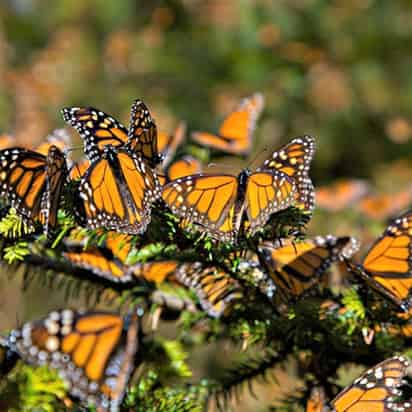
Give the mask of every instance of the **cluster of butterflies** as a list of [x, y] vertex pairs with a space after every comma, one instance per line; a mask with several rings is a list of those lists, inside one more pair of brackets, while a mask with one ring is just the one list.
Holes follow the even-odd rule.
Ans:
[[[99, 311], [82, 312], [68, 309], [51, 312], [43, 319], [26, 323], [19, 329], [13, 330], [2, 344], [6, 349], [9, 371], [13, 367], [18, 358], [35, 365], [46, 365], [58, 371], [60, 376], [66, 383], [70, 394], [79, 399], [86, 405], [94, 404], [98, 411], [118, 411], [134, 368], [141, 362], [144, 356], [139, 337], [141, 333], [141, 319], [134, 311], [125, 316], [109, 312]], [[306, 408], [306, 412], [412, 412], [412, 402], [399, 400], [402, 393], [400, 387], [406, 384], [405, 378], [411, 366], [410, 360], [402, 356], [394, 356], [369, 369], [342, 391], [331, 401], [327, 404], [322, 387], [313, 386]]]
[[[315, 140], [309, 136], [298, 137], [276, 151], [255, 170], [244, 169], [239, 175], [200, 173], [202, 165], [196, 158], [185, 156], [173, 161], [184, 139], [186, 129], [182, 123], [172, 135], [159, 133], [146, 105], [138, 99], [132, 106], [130, 125], [128, 129], [105, 112], [89, 107], [63, 109], [63, 118], [78, 131], [84, 142], [85, 159], [70, 165], [65, 152], [67, 144], [59, 133], [37, 149], [7, 147], [0, 151], [0, 198], [29, 222], [42, 225], [46, 235], [58, 225], [58, 212], [70, 181], [76, 182], [75, 216], [79, 225], [104, 233], [103, 240], [96, 244], [89, 243], [89, 237], [74, 229], [64, 241], [64, 258], [71, 265], [113, 282], [131, 283], [143, 280], [157, 285], [165, 281], [177, 283], [195, 291], [200, 307], [211, 317], [227, 316], [236, 304], [247, 295], [242, 285], [232, 274], [218, 266], [195, 261], [184, 262], [174, 259], [128, 264], [135, 234], [144, 234], [151, 219], [152, 209], [162, 202], [182, 223], [185, 229], [193, 227], [217, 240], [237, 243], [240, 237], [255, 235], [274, 214], [293, 205], [310, 215], [314, 207], [314, 189], [308, 172], [315, 150]], [[36, 366], [45, 364], [57, 369], [70, 386], [69, 393], [86, 404], [94, 403], [101, 411], [118, 409], [137, 359], [142, 359], [139, 352], [141, 330], [139, 317], [134, 312], [125, 317], [107, 312], [82, 312], [65, 309], [50, 313], [45, 319], [28, 323], [8, 336], [4, 343], [11, 359], [15, 355]], [[412, 212], [395, 219], [369, 250], [361, 264], [352, 260], [360, 245], [353, 237], [318, 236], [301, 241], [260, 241], [246, 266], [257, 268], [266, 285], [262, 289], [271, 300], [274, 291], [284, 302], [291, 302], [307, 294], [322, 281], [331, 265], [341, 261], [359, 280], [363, 280], [405, 312], [412, 306], [409, 291], [412, 285]], [[404, 358], [395, 358], [378, 366], [339, 395], [331, 404], [336, 411], [375, 410], [386, 411], [404, 373], [407, 362]], [[214, 150], [237, 155], [249, 153], [256, 121], [263, 108], [263, 96], [256, 94], [244, 100], [223, 122], [218, 134], [193, 133], [192, 140]], [[381, 409], [364, 409], [371, 403], [382, 405]]]

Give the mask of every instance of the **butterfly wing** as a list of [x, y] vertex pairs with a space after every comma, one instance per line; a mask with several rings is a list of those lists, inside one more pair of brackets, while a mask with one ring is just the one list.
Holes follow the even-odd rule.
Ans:
[[187, 127], [185, 122], [180, 122], [172, 134], [162, 133], [163, 132], [158, 133], [158, 149], [161, 154], [163, 158], [162, 165], [163, 167], [167, 167], [170, 163], [176, 152], [177, 148], [181, 145], [184, 140], [186, 135], [186, 131]]
[[294, 180], [285, 174], [277, 171], [261, 170], [250, 175], [247, 182], [246, 195], [246, 200], [248, 220], [250, 225], [248, 229], [251, 234], [255, 233], [259, 228], [263, 227], [271, 215], [292, 205], [294, 202], [296, 194], [296, 186]]
[[289, 143], [273, 153], [271, 158], [264, 162], [261, 169], [274, 169], [282, 172], [295, 180], [297, 188], [297, 196], [298, 206], [302, 207], [305, 211], [312, 212], [314, 208], [314, 188], [311, 180], [309, 176], [309, 168], [315, 152], [315, 139], [310, 136], [302, 136], [294, 139]]
[[84, 142], [84, 151], [88, 159], [92, 161], [100, 157], [106, 145], [110, 145], [114, 147], [122, 146], [128, 142], [128, 131], [122, 124], [109, 115], [93, 107], [72, 107], [62, 109], [63, 117], [66, 122], [77, 130]]
[[49, 148], [47, 156], [46, 177], [46, 190], [42, 197], [41, 206], [40, 220], [43, 225], [45, 233], [47, 234], [50, 228], [54, 228], [57, 223], [57, 216], [61, 198], [64, 188], [67, 182], [68, 173], [65, 156], [58, 147], [51, 145]]
[[233, 154], [248, 154], [250, 150], [253, 133], [255, 129], [258, 118], [264, 106], [264, 98], [260, 93], [256, 93], [250, 97], [243, 99], [235, 110], [228, 115], [224, 120], [219, 130], [218, 135], [204, 132], [196, 132], [192, 134], [193, 140], [202, 145], [216, 150]]
[[408, 212], [394, 220], [386, 229], [382, 236], [378, 238], [368, 252], [363, 261], [361, 266], [354, 265], [349, 262], [348, 267], [351, 272], [359, 275], [366, 279], [369, 284], [390, 299], [397, 305], [406, 310], [412, 305], [412, 300], [410, 293], [412, 286], [412, 262], [411, 258], [412, 250], [412, 212]]
[[187, 155], [177, 160], [170, 165], [167, 170], [167, 174], [169, 181], [175, 180], [179, 178], [187, 176], [201, 173], [202, 166], [199, 160], [191, 156]]
[[159, 184], [155, 173], [147, 165], [145, 161], [135, 154], [131, 154], [126, 150], [107, 147], [100, 159], [94, 161], [82, 179], [79, 187], [80, 195], [83, 200], [84, 207], [88, 226], [93, 229], [101, 227], [126, 233], [134, 234], [143, 233], [151, 219], [151, 206], [159, 196]]
[[167, 279], [173, 276], [180, 262], [173, 260], [164, 260], [164, 261], [141, 263], [135, 265], [130, 268], [130, 272], [134, 277], [158, 284], [162, 283]]
[[146, 105], [140, 100], [136, 100], [133, 104], [131, 110], [131, 116], [128, 137], [128, 141], [127, 145], [134, 153], [138, 153], [146, 160], [150, 167], [154, 167], [163, 160], [158, 150], [157, 131], [156, 125]]
[[220, 234], [219, 229], [222, 227], [233, 212], [237, 196], [238, 184], [237, 177], [230, 175], [206, 175], [198, 174], [180, 178], [167, 184], [163, 188], [162, 197], [166, 204], [172, 211], [176, 215], [184, 219], [185, 223], [193, 223], [197, 225], [199, 229], [219, 238]]
[[139, 326], [137, 317], [133, 315], [127, 320], [115, 314], [107, 312], [81, 312], [66, 309], [52, 312], [44, 319], [37, 321], [26, 323], [21, 330], [16, 330], [11, 333], [8, 339], [9, 347], [15, 350], [24, 361], [36, 365], [46, 365], [58, 371], [60, 375], [69, 385], [70, 394], [78, 398], [85, 404], [93, 404], [102, 411], [117, 410], [122, 400], [133, 367], [135, 355], [138, 348], [137, 338]]
[[200, 306], [209, 316], [217, 318], [228, 314], [230, 310], [237, 301], [242, 298], [243, 294], [240, 286], [236, 280], [228, 274], [214, 267], [202, 268], [200, 264], [196, 263], [190, 264], [182, 264], [178, 269], [175, 274], [177, 282], [193, 290], [199, 300]]
[[127, 273], [127, 269], [122, 262], [117, 259], [111, 254], [109, 250], [96, 247], [92, 247], [85, 249], [81, 246], [77, 246], [71, 245], [68, 249], [68, 251], [63, 253], [64, 258], [70, 262], [74, 266], [91, 271], [94, 274], [115, 282], [128, 282], [131, 280], [131, 276]]
[[1, 187], [0, 196], [21, 214], [30, 220], [44, 222], [44, 217], [42, 214], [42, 200], [47, 187], [46, 157], [38, 153], [28, 150], [20, 148], [11, 148], [0, 151], [0, 181]]
[[337, 238], [330, 235], [325, 237], [320, 236], [297, 243], [290, 241], [282, 242], [283, 244], [279, 246], [269, 242], [263, 243], [258, 247], [258, 256], [262, 265], [275, 283], [278, 289], [284, 298], [292, 297], [297, 298], [318, 283], [320, 277], [330, 266], [334, 262], [346, 255], [350, 255], [348, 246], [355, 243], [351, 237], [343, 237]]
[[308, 398], [306, 406], [306, 412], [325, 412], [326, 410], [326, 405], [325, 392], [323, 388], [323, 387], [316, 386], [311, 389], [309, 400]]
[[336, 412], [348, 412], [365, 411], [388, 412], [396, 410], [393, 398], [398, 395], [398, 388], [403, 384], [403, 379], [410, 364], [406, 358], [401, 356], [396, 356], [386, 360], [375, 366], [367, 371], [341, 392], [331, 401], [331, 405]]
[[74, 163], [70, 169], [69, 174], [71, 180], [78, 180], [82, 178], [90, 166], [90, 161], [86, 159], [83, 160], [79, 162], [75, 163]]

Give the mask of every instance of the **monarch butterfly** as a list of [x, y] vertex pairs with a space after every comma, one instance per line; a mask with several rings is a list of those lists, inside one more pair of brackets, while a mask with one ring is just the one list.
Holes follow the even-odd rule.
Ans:
[[405, 311], [412, 307], [412, 300], [410, 296], [410, 291], [412, 287], [412, 262], [411, 258], [412, 244], [412, 212], [409, 212], [397, 218], [387, 227], [382, 236], [378, 238], [369, 250], [363, 260], [362, 264], [356, 264], [349, 260], [345, 260], [349, 271], [361, 277], [376, 290], [381, 293]]
[[331, 405], [336, 412], [353, 412], [362, 411], [366, 412], [370, 411], [377, 412], [402, 411], [411, 406], [410, 402], [396, 403], [392, 400], [400, 394], [398, 388], [403, 384], [403, 380], [410, 363], [404, 356], [395, 356], [380, 363], [367, 371], [358, 378], [341, 392], [331, 401]]
[[49, 147], [47, 156], [36, 152], [20, 148], [11, 148], [0, 151], [0, 170], [1, 196], [24, 217], [34, 222], [39, 222], [43, 225], [44, 231], [47, 235], [49, 228], [55, 227], [57, 223], [57, 214], [59, 203], [68, 173], [64, 155], [55, 145]]
[[316, 201], [318, 206], [323, 209], [336, 212], [347, 208], [358, 201], [367, 194], [369, 189], [367, 183], [361, 180], [346, 180], [338, 181], [331, 185], [318, 188], [316, 191]]
[[110, 145], [105, 147], [99, 159], [93, 161], [80, 181], [79, 194], [83, 202], [84, 212], [87, 226], [93, 229], [103, 227], [125, 233], [136, 234], [143, 233], [151, 219], [151, 206], [160, 196], [160, 187], [156, 174], [139, 155], [122, 148], [116, 148]]
[[69, 393], [74, 397], [79, 398], [84, 405], [93, 404], [102, 411], [117, 411], [122, 401], [129, 378], [133, 368], [138, 345], [139, 324], [137, 315], [133, 314], [124, 318], [116, 314], [100, 311], [81, 312], [66, 309], [50, 312], [44, 319], [26, 323], [21, 329], [12, 331], [8, 338], [8, 347], [18, 353], [22, 360], [34, 365], [46, 365], [58, 371], [60, 376], [69, 384]]
[[177, 148], [181, 145], [185, 138], [186, 132], [186, 126], [185, 122], [180, 122], [172, 134], [161, 132], [158, 133], [158, 149], [161, 154], [163, 158], [162, 165], [163, 167], [167, 167], [170, 163], [172, 159], [176, 152]]
[[322, 387], [316, 386], [311, 389], [309, 398], [306, 405], [306, 412], [324, 412], [326, 407], [325, 394], [324, 390]]
[[262, 243], [258, 248], [258, 255], [260, 262], [274, 282], [283, 297], [287, 298], [291, 296], [297, 298], [316, 284], [321, 276], [330, 266], [334, 262], [345, 256], [351, 256], [356, 250], [357, 244], [353, 238], [347, 237], [336, 237], [329, 235], [324, 237], [320, 236], [297, 243], [290, 241], [286, 241], [283, 245], [278, 245], [268, 242]]
[[167, 170], [167, 176], [169, 181], [175, 180], [179, 178], [195, 174], [200, 174], [202, 167], [200, 161], [192, 156], [186, 155], [172, 163]]
[[255, 129], [257, 120], [264, 107], [264, 96], [258, 92], [247, 98], [243, 99], [237, 107], [223, 121], [220, 127], [217, 135], [205, 132], [196, 132], [192, 134], [193, 141], [216, 150], [232, 154], [243, 155], [249, 154], [253, 133]]
[[74, 107], [62, 109], [63, 116], [64, 120], [78, 131], [84, 141], [84, 151], [89, 160], [92, 162], [100, 157], [106, 146], [110, 145], [116, 148], [123, 147], [142, 156], [147, 162], [150, 167], [153, 167], [163, 159], [158, 153], [157, 140], [157, 130], [154, 122], [146, 105], [140, 100], [135, 100], [131, 109], [131, 116], [129, 130], [111, 116], [99, 110], [92, 107]]
[[365, 197], [365, 198], [361, 200], [358, 207], [361, 213], [371, 219], [376, 219], [378, 220], [396, 216], [396, 214], [409, 207], [412, 202], [412, 189], [406, 189], [397, 193], [391, 194], [384, 194]]
[[209, 175], [197, 174], [177, 179], [165, 185], [163, 189], [162, 198], [175, 214], [183, 218], [186, 222], [196, 224], [200, 230], [208, 233], [219, 240], [228, 241], [235, 241], [242, 226], [243, 216], [246, 212], [248, 220], [248, 233], [253, 234], [266, 223], [271, 214], [287, 208], [295, 203], [295, 197], [300, 201], [304, 201], [311, 210], [313, 203], [313, 197], [309, 189], [310, 180], [307, 176], [308, 168], [314, 152], [314, 138], [306, 136], [301, 138], [297, 138], [287, 145], [274, 153], [270, 159], [265, 161], [255, 172], [245, 169], [236, 177], [232, 175]]
[[204, 268], [199, 262], [195, 262], [181, 265], [175, 272], [175, 278], [177, 282], [193, 290], [197, 296], [201, 307], [209, 316], [217, 318], [228, 314], [230, 310], [237, 301], [243, 297], [242, 289], [237, 281], [227, 273], [212, 266]]

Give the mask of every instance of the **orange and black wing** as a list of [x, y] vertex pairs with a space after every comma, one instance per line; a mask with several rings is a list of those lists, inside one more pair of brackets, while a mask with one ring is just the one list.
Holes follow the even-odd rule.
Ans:
[[264, 98], [260, 93], [256, 93], [250, 97], [243, 99], [235, 110], [226, 117], [220, 127], [217, 135], [205, 132], [196, 132], [192, 134], [193, 140], [201, 145], [206, 146], [218, 151], [226, 152], [232, 154], [245, 155], [249, 153], [251, 146], [253, 133], [255, 129], [258, 118], [264, 106]]
[[230, 175], [205, 175], [199, 174], [180, 178], [167, 184], [163, 188], [162, 197], [165, 202], [172, 212], [183, 219], [185, 223], [193, 223], [202, 231], [206, 232], [219, 239], [225, 239], [226, 234], [221, 229], [223, 225], [226, 230], [226, 225], [237, 232], [238, 228], [232, 226], [232, 221], [237, 218], [233, 215], [237, 198], [238, 184], [237, 177]]
[[146, 281], [155, 283], [159, 284], [169, 279], [174, 275], [177, 268], [179, 264], [179, 262], [175, 260], [165, 260], [163, 261], [157, 261], [153, 262], [141, 263], [135, 265], [130, 268], [129, 272], [135, 277], [139, 279], [143, 279]]
[[386, 229], [382, 236], [378, 239], [370, 249], [364, 259], [361, 265], [355, 265], [348, 261], [348, 267], [352, 273], [362, 276], [370, 285], [390, 299], [397, 305], [407, 311], [412, 305], [412, 300], [410, 292], [412, 288], [412, 212], [408, 212], [394, 220]]
[[302, 136], [294, 139], [289, 143], [273, 153], [270, 159], [266, 160], [258, 171], [268, 169], [275, 169], [284, 173], [295, 180], [297, 188], [297, 198], [298, 206], [309, 212], [313, 212], [315, 199], [314, 192], [314, 188], [311, 180], [309, 176], [309, 170], [315, 151], [315, 139], [310, 136]]
[[93, 229], [103, 227], [110, 230], [116, 230], [123, 233], [137, 234], [144, 232], [151, 218], [151, 206], [159, 196], [159, 185], [156, 174], [147, 166], [146, 162], [137, 155], [126, 150], [107, 147], [101, 157], [93, 162], [82, 179], [79, 187], [80, 195], [83, 201], [85, 215], [87, 226]]
[[47, 162], [46, 171], [46, 189], [41, 201], [41, 216], [40, 220], [43, 225], [45, 233], [47, 234], [50, 228], [54, 228], [57, 223], [57, 216], [61, 198], [66, 184], [67, 184], [68, 172], [65, 156], [58, 147], [51, 145], [49, 148], [46, 161]]
[[0, 151], [0, 184], [1, 182], [0, 196], [23, 216], [33, 221], [44, 222], [44, 217], [42, 214], [42, 201], [47, 190], [47, 160], [45, 156], [35, 152], [20, 148], [11, 148]]
[[182, 177], [201, 173], [202, 169], [202, 166], [199, 160], [191, 156], [187, 155], [175, 161], [168, 167], [167, 172], [168, 181], [172, 181]]
[[90, 166], [90, 161], [86, 159], [79, 162], [74, 163], [70, 169], [69, 174], [71, 180], [78, 180], [82, 178]]
[[406, 358], [401, 356], [396, 356], [386, 360], [375, 366], [367, 371], [341, 392], [331, 401], [331, 405], [336, 412], [361, 412], [359, 411], [387, 412], [401, 410], [402, 404], [393, 402], [399, 394], [398, 388], [403, 384], [403, 379], [410, 364]]
[[129, 129], [127, 146], [131, 149], [132, 152], [140, 154], [147, 162], [150, 167], [154, 167], [162, 161], [162, 157], [159, 153], [157, 131], [156, 125], [146, 105], [140, 100], [136, 100], [133, 104], [131, 110], [131, 116]]
[[233, 305], [243, 297], [243, 292], [238, 282], [231, 276], [227, 273], [220, 270], [214, 267], [203, 268], [200, 264], [196, 263], [183, 264], [176, 270], [175, 277], [177, 282], [193, 290], [198, 298], [200, 306], [209, 316], [217, 318], [228, 314]]
[[124, 146], [128, 140], [128, 129], [111, 116], [93, 107], [73, 107], [62, 109], [63, 117], [66, 122], [77, 130], [84, 141], [84, 151], [89, 160], [93, 161], [101, 156], [105, 146], [110, 145], [114, 147]]
[[296, 193], [296, 185], [293, 179], [283, 173], [272, 170], [262, 170], [262, 169], [250, 175], [247, 182], [246, 191], [246, 209], [248, 217], [248, 221], [249, 225], [248, 230], [251, 234], [255, 233], [258, 229], [263, 227], [272, 214], [285, 209], [294, 204]]
[[185, 138], [186, 132], [186, 122], [180, 122], [172, 134], [161, 132], [158, 133], [158, 149], [161, 154], [163, 158], [162, 165], [164, 168], [168, 166], [173, 158], [176, 152], [177, 148], [181, 145]]
[[349, 256], [356, 252], [357, 244], [353, 238], [347, 237], [335, 237], [330, 235], [324, 237], [320, 236], [297, 243], [290, 241], [282, 242], [282, 245], [278, 245], [268, 242], [263, 243], [259, 246], [258, 251], [259, 260], [274, 282], [282, 296], [286, 298], [297, 298], [318, 283], [321, 276], [330, 266], [334, 262], [344, 257]]
[[44, 319], [27, 323], [19, 330], [12, 331], [8, 338], [8, 346], [19, 354], [23, 361], [36, 365], [46, 365], [58, 371], [60, 376], [69, 384], [69, 393], [73, 396], [79, 398], [84, 405], [93, 404], [101, 411], [107, 411], [118, 410], [124, 394], [131, 373], [134, 367], [135, 356], [138, 349], [138, 337], [139, 325], [137, 316], [133, 315], [123, 318], [119, 315], [107, 312], [82, 312], [65, 309], [52, 312]]
[[115, 282], [128, 282], [132, 279], [128, 272], [128, 268], [107, 249], [106, 248], [92, 247], [85, 249], [81, 246], [72, 246], [69, 247], [67, 252], [63, 252], [63, 256], [74, 266], [90, 271], [94, 274]]

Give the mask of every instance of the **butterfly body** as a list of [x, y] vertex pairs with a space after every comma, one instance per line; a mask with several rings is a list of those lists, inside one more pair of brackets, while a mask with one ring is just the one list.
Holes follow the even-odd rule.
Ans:
[[151, 205], [159, 196], [159, 185], [156, 174], [139, 155], [132, 153], [126, 149], [107, 145], [99, 159], [92, 162], [90, 167], [82, 178], [79, 187], [80, 196], [83, 200], [88, 227], [93, 228], [105, 227], [109, 229], [133, 234], [142, 233], [150, 221], [150, 213]]

